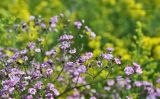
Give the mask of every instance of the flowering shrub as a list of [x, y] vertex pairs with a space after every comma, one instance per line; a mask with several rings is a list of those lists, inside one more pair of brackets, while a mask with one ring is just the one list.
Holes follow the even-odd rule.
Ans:
[[[51, 18], [53, 14], [61, 13], [62, 12], [66, 14], [70, 18], [72, 22], [76, 20], [77, 19], [84, 19], [88, 21], [84, 24], [89, 26], [99, 35], [93, 40], [89, 40], [88, 45], [91, 49], [94, 49], [93, 53], [97, 55], [101, 53], [101, 48], [109, 45], [113, 45], [117, 54], [123, 54], [123, 59], [131, 59], [130, 48], [129, 44], [133, 43], [128, 40], [134, 35], [135, 23], [137, 21], [141, 21], [142, 23], [142, 28], [144, 32], [144, 36], [142, 37], [141, 42], [143, 42], [143, 47], [148, 51], [146, 52], [151, 53], [151, 57], [155, 59], [160, 59], [159, 48], [160, 50], [160, 34], [159, 36], [160, 25], [158, 21], [156, 20], [159, 20], [159, 12], [160, 8], [159, 5], [160, 1], [158, 0], [152, 0], [152, 2], [149, 1], [151, 0], [93, 0], [87, 0], [83, 1], [75, 0], [68, 0], [68, 3], [64, 0], [49, 0], [45, 1], [37, 0], [6, 0], [1, 3], [0, 4], [0, 18], [9, 17], [7, 16], [12, 16], [8, 21], [12, 23], [12, 18], [17, 17], [22, 19], [26, 21], [28, 20], [30, 15], [41, 15], [46, 18], [45, 19], [49, 20], [50, 16]], [[8, 40], [10, 41], [4, 42], [7, 43], [11, 43], [15, 41], [15, 40], [9, 38], [14, 35], [10, 33], [8, 37], [8, 31], [6, 31], [5, 35], [1, 35], [3, 39], [6, 35]], [[26, 36], [26, 35], [22, 37], [19, 37], [19, 39], [24, 40]], [[53, 40], [48, 38], [52, 36], [48, 36], [47, 38], [51, 43]], [[2, 42], [0, 42], [0, 46], [5, 44]], [[5, 21], [4, 24], [8, 24]], [[58, 38], [54, 38], [55, 41]], [[89, 49], [87, 48], [84, 46], [85, 49]], [[0, 33], [4, 33], [4, 31]], [[30, 36], [33, 34], [32, 32]]]
[[[8, 27], [10, 31], [9, 33], [15, 33], [13, 37], [16, 36], [15, 40], [8, 45], [7, 43], [3, 45], [7, 46], [0, 49], [0, 83], [1, 81], [0, 90], [0, 98], [14, 99], [12, 98], [19, 99], [44, 99], [42, 98], [51, 99], [57, 98], [78, 99], [82, 98], [99, 99], [103, 99], [110, 98], [114, 99], [125, 98], [129, 99], [136, 98], [142, 98], [147, 97], [147, 99], [154, 99], [160, 97], [160, 89], [154, 84], [160, 84], [160, 80], [158, 77], [155, 83], [150, 82], [142, 79], [143, 69], [137, 62], [121, 61], [121, 57], [113, 54], [115, 48], [108, 47], [103, 51], [95, 55], [90, 49], [85, 51], [82, 46], [86, 46], [86, 40], [96, 40], [96, 35], [89, 27], [84, 25], [84, 20], [72, 22], [66, 19], [64, 15], [60, 13], [60, 15], [52, 17], [48, 23], [43, 18], [31, 16], [29, 22], [16, 21], [13, 26]], [[56, 36], [57, 40], [47, 39]], [[80, 34], [72, 33], [73, 30]], [[11, 43], [12, 47], [9, 47]], [[139, 76], [136, 79], [135, 76]], [[16, 45], [20, 45], [17, 47]]]

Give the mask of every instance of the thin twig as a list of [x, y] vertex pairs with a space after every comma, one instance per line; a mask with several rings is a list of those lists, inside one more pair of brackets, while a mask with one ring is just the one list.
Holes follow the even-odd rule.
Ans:
[[94, 79], [106, 68], [108, 67], [106, 66], [102, 68], [93, 78]]
[[103, 79], [93, 82], [86, 84], [81, 85], [72, 87], [67, 89], [58, 96], [54, 98], [57, 98], [71, 91], [76, 88], [77, 89], [88, 85], [92, 85], [98, 83], [99, 82], [106, 81], [104, 80], [108, 79], [108, 77], [110, 73], [110, 70], [106, 77], [107, 78]]

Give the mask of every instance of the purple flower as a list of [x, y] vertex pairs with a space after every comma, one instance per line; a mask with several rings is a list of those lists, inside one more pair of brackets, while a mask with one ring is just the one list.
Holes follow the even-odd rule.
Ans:
[[90, 28], [87, 26], [85, 26], [86, 31], [89, 32], [90, 32], [90, 36], [95, 39], [96, 37], [96, 36], [95, 32], [92, 32]]
[[93, 57], [93, 53], [92, 52], [88, 52], [86, 53], [84, 53], [86, 54], [82, 56], [77, 60], [79, 63], [83, 63], [89, 59]]
[[126, 66], [124, 70], [127, 75], [130, 75], [134, 73], [134, 69], [130, 66], [127, 66], [127, 68]]
[[154, 88], [150, 87], [146, 87], [146, 91], [147, 90], [149, 94], [153, 94], [155, 92]]
[[46, 24], [42, 23], [39, 25], [43, 28], [46, 28]]
[[157, 98], [154, 94], [150, 94], [145, 98], [148, 99], [157, 99]]
[[26, 74], [24, 72], [16, 68], [12, 68], [10, 71], [11, 75], [17, 75], [15, 74], [20, 75]]
[[106, 49], [108, 52], [112, 52], [114, 49], [115, 48], [110, 47]]
[[45, 55], [48, 56], [52, 55], [53, 57], [56, 53], [56, 50], [54, 49], [51, 50], [46, 52]]
[[64, 50], [70, 48], [70, 42], [62, 42], [60, 46], [61, 49]]
[[33, 62], [32, 64], [35, 69], [40, 69], [40, 64], [39, 63], [35, 63]]
[[50, 68], [49, 67], [46, 71], [46, 75], [48, 76], [52, 74], [53, 72], [54, 71]]
[[85, 29], [89, 32], [92, 30], [87, 26], [85, 26]]
[[126, 85], [126, 81], [123, 79], [120, 80], [120, 79], [116, 82], [118, 82], [118, 86], [120, 87], [124, 87]]
[[25, 49], [21, 51], [20, 50], [20, 54], [22, 54], [22, 55], [27, 53], [27, 50]]
[[133, 62], [135, 72], [140, 75], [141, 73], [142, 75], [142, 70], [139, 64], [138, 64], [134, 62], [134, 64]]
[[77, 70], [79, 73], [85, 73], [86, 71], [86, 66], [82, 65], [80, 65]]
[[72, 81], [75, 83], [77, 83], [81, 84], [85, 83], [84, 78], [79, 76], [75, 76], [77, 77], [74, 77]]
[[136, 87], [141, 87], [142, 86], [142, 82], [138, 81], [135, 81], [134, 84]]
[[160, 88], [156, 88], [156, 96], [160, 97]]
[[111, 79], [112, 80], [108, 80], [107, 83], [108, 86], [113, 86], [115, 82], [115, 81]]
[[86, 59], [89, 59], [93, 57], [93, 53], [91, 52], [87, 52], [86, 54], [85, 52]]
[[58, 90], [54, 88], [52, 91], [53, 91], [55, 96], [58, 96], [60, 94]]
[[131, 89], [132, 86], [130, 84], [126, 84], [126, 89]]
[[142, 73], [142, 69], [140, 68], [138, 68], [135, 70], [137, 74], [141, 75]]
[[31, 51], [32, 50], [35, 48], [35, 43], [34, 42], [30, 42], [28, 45], [28, 47]]
[[43, 62], [41, 65], [42, 68], [44, 68], [48, 66], [48, 63], [47, 62]]
[[59, 94], [59, 91], [56, 89], [52, 83], [48, 83], [47, 86], [49, 89], [49, 90], [53, 91], [56, 96], [60, 95]]
[[160, 78], [158, 78], [156, 82], [159, 83], [160, 83]]
[[71, 35], [63, 34], [65, 35], [60, 36], [59, 41], [72, 40], [74, 37]]
[[28, 95], [28, 97], [27, 95], [25, 99], [33, 99], [33, 96], [32, 95]]
[[48, 83], [47, 86], [49, 89], [49, 90], [53, 91], [54, 87], [55, 86], [51, 83]]
[[56, 26], [55, 22], [54, 24], [53, 22], [51, 25], [52, 28], [55, 28]]
[[111, 87], [107, 86], [106, 87], [105, 85], [104, 90], [109, 91], [111, 90]]
[[33, 72], [32, 77], [36, 79], [40, 78], [42, 75], [40, 71], [38, 70], [37, 70]]
[[53, 96], [53, 94], [51, 93], [47, 93], [46, 95], [46, 99], [54, 99]]
[[77, 22], [74, 22], [74, 25], [78, 28], [76, 29], [80, 29], [82, 25], [83, 24], [79, 21], [75, 21]]
[[49, 65], [52, 65], [53, 63], [54, 62], [50, 59], [46, 61]]
[[153, 84], [147, 81], [142, 81], [142, 85], [145, 86], [153, 86]]
[[17, 51], [12, 57], [13, 60], [15, 60], [19, 57], [19, 53]]
[[85, 56], [81, 56], [78, 60], [79, 63], [83, 63], [87, 60]]
[[93, 96], [91, 97], [89, 98], [91, 99], [98, 99], [94, 96]]
[[58, 16], [53, 16], [55, 17], [52, 17], [50, 21], [52, 29], [53, 28], [57, 27], [56, 26], [57, 21], [58, 23]]
[[8, 91], [11, 95], [15, 89], [14, 87], [9, 87]]
[[69, 53], [72, 54], [76, 53], [76, 49], [75, 48], [71, 50], [69, 50]]
[[115, 63], [117, 64], [121, 64], [121, 62], [119, 58], [114, 58]]
[[73, 68], [74, 64], [73, 62], [67, 62], [65, 65], [65, 70], [71, 70]]
[[28, 91], [28, 93], [35, 95], [37, 91], [35, 91], [37, 90], [33, 88], [29, 88]]
[[13, 81], [14, 83], [18, 83], [20, 81], [20, 77], [13, 75], [9, 75], [9, 76], [12, 82]]
[[125, 79], [126, 83], [130, 83], [131, 82], [130, 78], [127, 78]]
[[50, 22], [53, 23], [57, 23], [58, 21], [58, 16], [55, 16], [51, 18]]
[[111, 60], [113, 57], [113, 55], [111, 54], [102, 54], [102, 57], [107, 60]]
[[42, 89], [42, 82], [38, 81], [40, 82], [37, 82], [34, 86], [35, 89]]
[[121, 77], [123, 76], [117, 76], [116, 79], [117, 81], [121, 80], [125, 80]]

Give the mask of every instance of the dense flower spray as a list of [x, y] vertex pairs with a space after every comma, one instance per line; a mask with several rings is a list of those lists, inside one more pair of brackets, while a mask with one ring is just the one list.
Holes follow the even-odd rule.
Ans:
[[[139, 95], [145, 95], [148, 99], [152, 99], [149, 97], [160, 97], [160, 89], [153, 86], [152, 82], [137, 80], [139, 79], [133, 79], [134, 75], [138, 75], [139, 76], [143, 74], [143, 71], [141, 67], [138, 63], [134, 62], [132, 67], [128, 61], [124, 68], [124, 65], [120, 57], [114, 55], [114, 48], [110, 47], [100, 54], [95, 56], [90, 48], [86, 53], [81, 46], [83, 41], [88, 38], [87, 35], [91, 39], [95, 39], [96, 35], [88, 26], [84, 26], [84, 22], [77, 21], [70, 23], [70, 20], [65, 20], [65, 15], [61, 14], [51, 18], [48, 24], [42, 18], [31, 16], [29, 21], [27, 23], [19, 24], [13, 27], [15, 29], [24, 33], [32, 32], [34, 29], [38, 29], [33, 32], [38, 32], [38, 36], [33, 39], [30, 38], [25, 48], [21, 49], [11, 48], [0, 48], [0, 79], [1, 83], [0, 88], [0, 98], [12, 99], [14, 98], [21, 99], [53, 99], [57, 98], [78, 99], [86, 98], [89, 99], [119, 99], [122, 97], [124, 90], [136, 90], [141, 87], [142, 89]], [[59, 33], [58, 38], [55, 45], [48, 47], [47, 36], [53, 34]], [[82, 32], [75, 35], [69, 27], [73, 27], [72, 28]], [[130, 96], [127, 92], [125, 98], [132, 99], [131, 94]], [[81, 42], [78, 41], [79, 37], [82, 38]], [[160, 83], [159, 77], [156, 83]], [[6, 52], [12, 53], [11, 55]], [[116, 76], [112, 74], [118, 74]], [[78, 43], [75, 44], [76, 40]], [[87, 34], [90, 33], [90, 35]]]

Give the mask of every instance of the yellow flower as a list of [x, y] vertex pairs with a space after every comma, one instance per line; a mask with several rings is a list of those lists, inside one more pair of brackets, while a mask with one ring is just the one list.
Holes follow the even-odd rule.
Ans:
[[101, 50], [99, 49], [95, 49], [93, 52], [93, 53], [95, 57], [101, 54]]
[[15, 54], [11, 51], [7, 50], [5, 50], [5, 53], [9, 56], [13, 56]]
[[16, 0], [14, 4], [13, 2], [13, 5], [10, 7], [11, 13], [26, 21], [28, 20], [30, 15], [29, 8], [26, 1], [22, 0]]
[[102, 2], [112, 4], [110, 5], [115, 5], [116, 4], [116, 0], [102, 0]]
[[155, 48], [153, 50], [153, 55], [155, 56], [152, 56], [156, 59], [160, 59], [160, 45], [159, 45], [155, 46]]
[[101, 37], [99, 36], [97, 36], [96, 39], [92, 39], [89, 43], [88, 46], [91, 48], [96, 49], [100, 48], [101, 42], [100, 41]]

